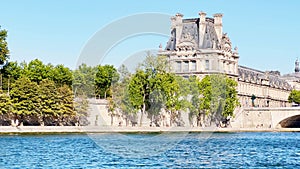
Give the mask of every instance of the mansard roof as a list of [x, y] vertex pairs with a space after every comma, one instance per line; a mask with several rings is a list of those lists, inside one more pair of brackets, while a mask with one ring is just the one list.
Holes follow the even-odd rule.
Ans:
[[182, 32], [181, 34], [180, 41], [182, 42], [186, 41], [189, 42], [193, 42], [197, 44], [199, 43], [199, 39], [198, 28], [197, 22], [200, 22], [196, 20], [194, 23], [194, 20], [189, 20], [189, 22], [183, 22]]
[[[176, 50], [176, 45], [179, 45], [180, 43], [187, 42], [194, 44], [193, 48], [197, 49], [218, 48], [219, 50], [221, 45], [218, 39], [216, 31], [214, 25], [214, 19], [212, 18], [205, 18], [205, 32], [202, 36], [200, 35], [199, 34], [199, 30], [200, 18], [190, 18], [188, 19], [183, 19], [182, 22], [182, 30], [180, 35], [176, 36], [176, 28], [171, 29], [171, 36], [168, 42], [167, 43], [165, 50], [169, 50], [171, 51]], [[176, 39], [176, 37], [179, 37], [181, 39]], [[199, 42], [201, 41], [202, 43]]]
[[267, 71], [265, 72], [251, 68], [250, 68], [243, 66], [238, 66], [239, 81], [243, 81], [251, 83], [259, 84], [263, 84], [263, 81], [268, 81], [268, 85], [269, 83], [270, 87], [279, 88], [283, 89], [290, 90], [292, 89], [291, 85], [277, 72], [271, 71]]
[[169, 41], [167, 43], [165, 50], [167, 50], [174, 51], [176, 48], [176, 31], [174, 28], [171, 32], [171, 35]]
[[216, 45], [220, 46], [220, 42], [218, 40], [216, 32], [214, 26], [213, 22], [207, 22], [206, 27], [205, 33], [203, 38], [203, 42], [202, 46], [200, 46], [201, 49], [212, 48], [215, 46], [217, 47]]

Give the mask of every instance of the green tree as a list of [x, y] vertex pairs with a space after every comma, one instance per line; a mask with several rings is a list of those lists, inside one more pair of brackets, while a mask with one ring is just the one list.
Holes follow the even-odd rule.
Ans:
[[1, 28], [0, 26], [0, 64], [3, 64], [5, 60], [6, 62], [9, 57], [9, 52], [8, 45], [6, 40], [7, 36], [7, 31], [2, 29]]
[[24, 64], [24, 68], [23, 69], [24, 75], [28, 77], [30, 80], [35, 82], [39, 84], [39, 82], [43, 80], [43, 79], [47, 79], [47, 78], [51, 79], [51, 77], [50, 70], [54, 67], [50, 64], [46, 65], [43, 64], [43, 62], [37, 59], [33, 60], [27, 65], [28, 64]]
[[94, 67], [88, 66], [85, 64], [83, 64], [79, 66], [73, 73], [74, 80], [73, 81], [73, 86], [72, 86], [76, 97], [78, 96], [82, 96], [84, 95], [88, 97], [92, 97], [95, 96], [95, 80], [96, 68]]
[[129, 96], [130, 103], [136, 110], [141, 112], [140, 125], [142, 121], [143, 116], [147, 111], [149, 119], [150, 117], [154, 123], [158, 120], [157, 114], [158, 116], [163, 108], [171, 114], [171, 123], [176, 121], [175, 120], [178, 116], [178, 110], [183, 108], [182, 104], [182, 100], [180, 98], [180, 94], [179, 85], [174, 74], [168, 73], [169, 69], [167, 58], [163, 56], [156, 56], [148, 55], [143, 63], [140, 65], [135, 74], [133, 74], [130, 80], [129, 85]]
[[30, 117], [36, 116], [39, 112], [38, 113], [38, 108], [40, 103], [38, 91], [38, 87], [39, 87], [36, 82], [34, 82], [30, 81], [28, 77], [22, 77], [15, 81], [16, 82], [12, 85], [12, 89], [10, 93], [11, 100], [14, 111], [14, 115], [22, 122], [26, 120], [30, 119]]
[[293, 103], [294, 101], [294, 103], [299, 105], [300, 103], [300, 91], [298, 90], [293, 89], [290, 93], [288, 98], [288, 102], [291, 103]]
[[117, 82], [119, 78], [119, 75], [116, 69], [111, 65], [105, 65], [103, 66], [99, 65], [95, 68], [97, 69], [95, 80], [96, 90], [96, 94], [101, 96], [102, 97], [106, 98], [111, 96], [111, 88], [112, 84]]
[[200, 93], [200, 81], [196, 76], [193, 76], [189, 77], [188, 81], [181, 85], [181, 86], [185, 87], [184, 91], [189, 91], [186, 93], [185, 94], [189, 96], [189, 97], [188, 101], [186, 105], [187, 105], [190, 112], [189, 117], [191, 122], [192, 119], [195, 115], [197, 119], [197, 126], [202, 126], [203, 124], [203, 120], [205, 112], [205, 111], [203, 108], [204, 105], [202, 104], [201, 106], [200, 98], [202, 97]]
[[58, 113], [56, 116], [58, 117], [59, 121], [59, 125], [74, 125], [74, 122], [78, 123], [78, 120], [76, 116], [76, 113], [74, 105], [74, 96], [72, 91], [67, 85], [63, 85], [57, 89], [58, 93]]
[[140, 127], [142, 124], [143, 115], [144, 115], [146, 111], [146, 105], [149, 104], [149, 100], [148, 100], [150, 93], [150, 89], [148, 80], [149, 76], [148, 74], [141, 70], [137, 70], [137, 71], [132, 77], [130, 80], [129, 87], [128, 86], [129, 95], [130, 105], [132, 105], [136, 111], [135, 112], [139, 111], [141, 112], [140, 123]]
[[70, 87], [71, 87], [73, 80], [73, 75], [72, 71], [68, 68], [61, 64], [59, 64], [50, 70], [50, 74], [51, 78], [55, 83], [57, 86], [61, 86], [66, 85]]
[[235, 107], [239, 105], [236, 88], [237, 84], [238, 83], [234, 80], [228, 77], [221, 75], [208, 75], [210, 76], [206, 76], [200, 81], [199, 85], [200, 93], [200, 110], [204, 112], [202, 113], [209, 119], [207, 119], [211, 124], [211, 122], [215, 122], [218, 126], [220, 122], [225, 120], [229, 117], [233, 115], [233, 110], [234, 112]]
[[118, 109], [119, 109], [126, 118], [126, 124], [124, 125], [128, 126], [130, 120], [131, 122], [135, 121], [135, 110], [131, 104], [130, 100], [129, 99], [129, 84], [131, 76], [131, 75], [126, 66], [122, 64], [118, 70], [118, 71], [120, 75], [120, 78], [118, 82], [112, 84], [112, 99], [109, 100], [110, 107], [113, 107], [113, 110], [117, 108]]
[[163, 104], [165, 108], [166, 111], [170, 113], [171, 117], [170, 120], [170, 125], [177, 122], [177, 125], [183, 125], [177, 120], [179, 120], [179, 116], [178, 111], [183, 109], [184, 107], [182, 103], [185, 100], [179, 97], [183, 97], [185, 96], [181, 93], [179, 84], [174, 74], [170, 73], [160, 73], [162, 74], [158, 74], [155, 78], [157, 83], [158, 82], [159, 83], [158, 86], [159, 86], [158, 90], [161, 90], [161, 92], [163, 95]]
[[6, 93], [2, 93], [4, 92], [0, 90], [0, 123], [1, 127], [3, 125], [9, 125], [10, 123], [11, 117], [13, 110], [13, 109], [10, 98], [9, 97]]
[[10, 97], [5, 93], [1, 90], [0, 91], [0, 114], [7, 114], [11, 113], [12, 109], [11, 109], [12, 107]]
[[9, 90], [7, 89], [11, 86], [8, 85], [10, 85], [22, 75], [22, 70], [18, 63], [16, 62], [9, 62], [4, 68], [2, 72], [3, 79], [2, 84], [3, 90]]
[[58, 94], [54, 82], [48, 79], [44, 79], [40, 82], [38, 90], [38, 104], [35, 105], [37, 112], [37, 117], [40, 125], [44, 126], [45, 124], [45, 120], [48, 119], [51, 121], [53, 121], [53, 117], [57, 116], [58, 113], [60, 109], [60, 107], [58, 107], [59, 100], [58, 99]]
[[222, 113], [223, 117], [227, 118], [228, 117], [232, 117], [234, 112], [235, 108], [240, 105], [238, 98], [238, 93], [236, 89], [238, 85], [238, 83], [233, 79], [227, 77], [226, 80], [226, 98], [225, 102], [224, 111]]
[[7, 66], [4, 67], [4, 71], [3, 72], [5, 77], [9, 76], [13, 79], [11, 80], [15, 80], [18, 79], [21, 75], [22, 71], [21, 73], [22, 69], [17, 62], [9, 62]]

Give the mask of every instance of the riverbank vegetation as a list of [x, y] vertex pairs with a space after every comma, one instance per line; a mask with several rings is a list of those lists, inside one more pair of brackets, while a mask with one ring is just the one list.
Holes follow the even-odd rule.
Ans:
[[[220, 121], [225, 126], [229, 117], [233, 116], [234, 108], [239, 105], [236, 88], [238, 83], [233, 79], [221, 74], [206, 76], [201, 79], [195, 76], [183, 77], [171, 73], [167, 58], [163, 56], [156, 56], [148, 55], [142, 64], [138, 67], [136, 71], [131, 74], [127, 71], [125, 66], [122, 66], [119, 70], [121, 79], [112, 85], [112, 99], [110, 99], [110, 110], [112, 114], [116, 110], [126, 116], [127, 120], [134, 121], [133, 118], [141, 126], [143, 116], [147, 115], [153, 125], [160, 126], [160, 122], [166, 120], [162, 112], [169, 115], [170, 117], [168, 125], [181, 126], [183, 125], [182, 114], [187, 113], [191, 120], [196, 116], [197, 126], [209, 126], [213, 124], [220, 125]], [[142, 115], [136, 120], [138, 111]]]
[[290, 93], [289, 98], [288, 96], [288, 101], [289, 103], [293, 103], [294, 105], [292, 106], [299, 106], [300, 104], [300, 91], [298, 90], [293, 89]]
[[88, 104], [87, 99], [91, 97], [96, 97], [107, 98], [112, 96], [109, 89], [114, 79], [118, 80], [117, 71], [113, 66], [109, 65], [100, 66], [100, 65], [93, 67], [83, 64], [77, 69], [73, 71], [63, 65], [44, 64], [41, 60], [35, 59], [28, 63], [24, 62], [19, 63], [15, 62], [9, 62], [1, 71], [0, 109], [0, 114], [1, 118], [0, 125], [9, 125], [17, 121], [18, 124], [29, 125], [87, 125], [88, 123], [86, 119], [88, 108]]
[[[88, 98], [100, 98], [108, 100], [108, 109], [112, 119], [119, 111], [126, 119], [126, 125], [135, 123], [142, 124], [143, 116], [147, 115], [153, 125], [159, 126], [161, 121], [166, 120], [165, 114], [170, 115], [168, 126], [174, 125], [179, 126], [184, 125], [181, 117], [183, 113], [188, 113], [190, 119], [196, 117], [198, 126], [209, 125], [213, 123], [218, 125], [226, 120], [233, 115], [234, 108], [239, 105], [236, 92], [237, 81], [221, 74], [208, 76], [201, 78], [195, 76], [183, 77], [171, 73], [171, 68], [166, 57], [162, 56], [154, 56], [150, 54], [145, 59], [134, 72], [129, 72], [123, 64], [118, 70], [113, 65], [105, 65], [89, 66], [85, 64], [80, 65], [77, 69], [72, 70], [62, 65], [45, 64], [41, 61], [37, 59], [28, 62], [8, 62], [9, 58], [9, 52], [6, 41], [7, 31], [1, 29], [0, 34], [0, 62], [1, 66], [0, 97], [0, 125], [87, 125], [88, 107]], [[137, 119], [137, 113], [141, 114], [140, 119]]]

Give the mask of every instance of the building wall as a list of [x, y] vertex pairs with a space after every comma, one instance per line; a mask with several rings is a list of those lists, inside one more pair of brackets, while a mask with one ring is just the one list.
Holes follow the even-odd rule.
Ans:
[[256, 107], [284, 107], [291, 106], [291, 104], [287, 102], [290, 91], [291, 90], [280, 89], [268, 86], [269, 85], [255, 84], [251, 83], [242, 81], [240, 81], [239, 80], [237, 89], [241, 106], [242, 107], [252, 107], [252, 102], [251, 98], [253, 94], [257, 97], [254, 101], [255, 108]]
[[218, 73], [224, 74], [237, 80], [238, 84], [237, 90], [241, 107], [253, 107], [251, 97], [255, 94], [254, 107], [279, 107], [292, 106], [287, 102], [289, 94], [292, 89], [291, 84], [293, 81], [288, 82], [277, 72], [265, 72], [238, 65], [239, 56], [237, 46], [233, 50], [230, 39], [227, 34], [222, 32], [222, 14], [215, 14], [213, 18], [208, 18], [204, 12], [199, 12], [199, 18], [183, 19], [183, 14], [178, 14], [171, 18], [171, 32], [173, 32], [165, 50], [161, 50], [159, 54], [167, 56], [171, 65], [173, 73], [186, 77], [193, 75], [197, 76], [201, 79], [207, 75]]

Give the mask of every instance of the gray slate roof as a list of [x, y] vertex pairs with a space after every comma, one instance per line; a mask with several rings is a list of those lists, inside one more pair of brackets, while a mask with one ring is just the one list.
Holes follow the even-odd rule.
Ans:
[[[176, 39], [176, 28], [174, 28], [171, 32], [171, 36], [169, 40], [165, 49], [165, 50], [169, 50], [172, 51], [176, 49], [176, 42], [178, 43], [179, 41], [183, 42], [187, 40], [194, 42], [197, 46], [194, 47], [202, 49], [211, 48], [212, 48], [214, 44], [213, 44], [214, 42], [216, 46], [220, 46], [214, 26], [214, 19], [210, 18], [206, 18], [206, 24], [205, 33], [203, 37], [199, 37], [199, 25], [200, 19], [198, 18], [193, 18], [191, 19], [183, 19], [183, 23], [181, 35], [180, 34], [180, 39]], [[200, 41], [202, 42], [203, 41], [202, 45], [200, 47]]]
[[292, 86], [281, 76], [277, 74], [275, 74], [271, 72], [265, 72], [257, 70], [243, 66], [240, 66], [238, 67], [239, 81], [244, 81], [258, 84], [262, 84], [263, 81], [268, 81], [268, 83], [270, 86], [271, 87], [289, 90], [293, 89], [292, 88]]

